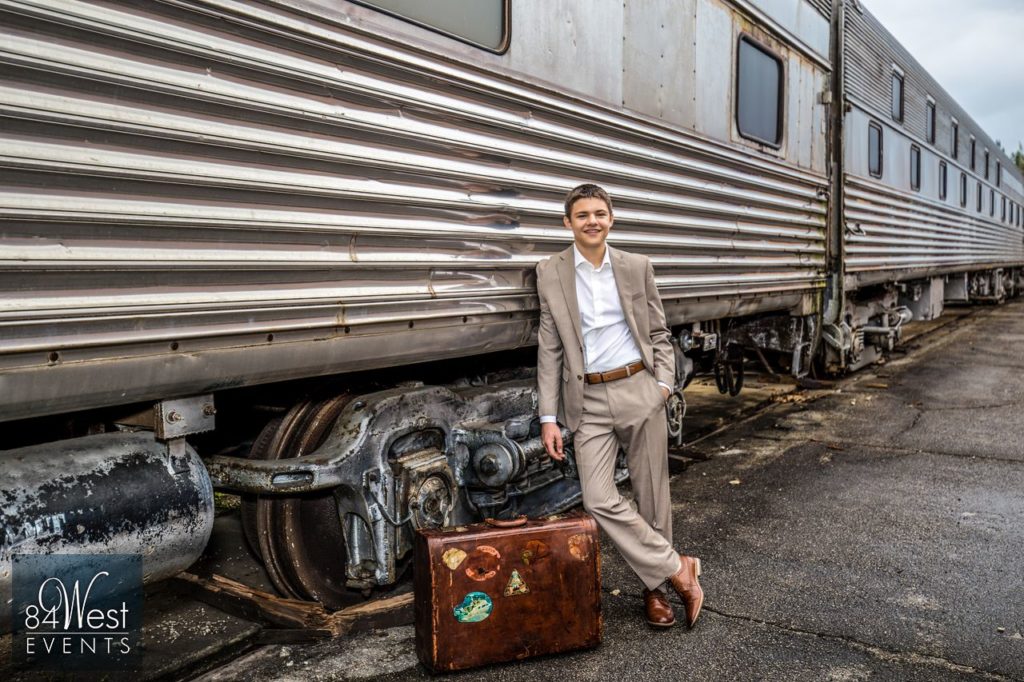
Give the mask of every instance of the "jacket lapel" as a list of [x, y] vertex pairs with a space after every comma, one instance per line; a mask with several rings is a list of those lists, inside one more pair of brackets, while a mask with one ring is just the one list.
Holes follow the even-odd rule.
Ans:
[[637, 331], [632, 301], [632, 289], [631, 276], [625, 256], [619, 250], [608, 247], [610, 254], [610, 259], [615, 279], [621, 305], [627, 325], [637, 343], [642, 349], [640, 337]]
[[578, 304], [576, 285], [573, 247], [571, 246], [559, 254], [558, 271], [558, 277], [564, 297], [580, 347], [583, 345], [581, 317]]

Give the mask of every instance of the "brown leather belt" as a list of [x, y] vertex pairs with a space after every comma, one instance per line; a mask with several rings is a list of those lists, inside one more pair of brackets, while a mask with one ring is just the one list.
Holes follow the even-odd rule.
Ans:
[[586, 383], [591, 384], [605, 383], [614, 381], [634, 375], [646, 369], [646, 367], [643, 361], [638, 361], [629, 365], [604, 372], [585, 374]]

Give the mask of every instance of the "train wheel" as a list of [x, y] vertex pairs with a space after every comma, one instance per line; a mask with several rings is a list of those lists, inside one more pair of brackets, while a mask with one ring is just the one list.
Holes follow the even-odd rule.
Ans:
[[[319, 601], [327, 608], [339, 609], [362, 600], [361, 595], [347, 588], [345, 570], [347, 559], [343, 531], [333, 494], [328, 491], [292, 496], [259, 496], [243, 503], [242, 517], [247, 539], [256, 546], [272, 582], [281, 593], [291, 598]], [[282, 459], [311, 454], [322, 444], [338, 415], [352, 397], [343, 395], [328, 400], [303, 402], [295, 406], [282, 418], [270, 422], [253, 446], [251, 458]]]
[[744, 360], [741, 352], [738, 356], [727, 364], [728, 390], [729, 395], [735, 397], [741, 392], [744, 382]]
[[726, 394], [729, 390], [728, 378], [727, 374], [728, 370], [728, 365], [725, 363], [716, 359], [714, 366], [714, 375], [716, 387], [720, 394]]

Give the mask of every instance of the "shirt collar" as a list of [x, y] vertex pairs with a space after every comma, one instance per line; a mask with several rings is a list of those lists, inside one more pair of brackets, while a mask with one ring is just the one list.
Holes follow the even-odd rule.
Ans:
[[[578, 268], [581, 264], [585, 263], [594, 267], [590, 263], [580, 252], [574, 242], [573, 246], [574, 260], [574, 267]], [[610, 264], [610, 249], [606, 243], [604, 256], [600, 267], [596, 268], [596, 270], [600, 270], [606, 264]]]

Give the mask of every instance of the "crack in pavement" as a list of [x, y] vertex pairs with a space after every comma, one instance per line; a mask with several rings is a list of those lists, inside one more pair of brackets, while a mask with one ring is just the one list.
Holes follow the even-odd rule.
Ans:
[[998, 409], [1009, 407], [1019, 407], [1024, 406], [1024, 400], [1016, 400], [1005, 403], [1000, 403], [980, 405], [951, 405], [931, 407], [921, 406], [914, 406], [914, 408], [923, 411], [940, 411], [963, 410]]
[[890, 662], [939, 667], [954, 672], [980, 676], [984, 679], [995, 680], [1002, 682], [1024, 682], [1024, 678], [1016, 678], [1002, 673], [981, 669], [938, 656], [910, 651], [895, 651], [846, 635], [828, 634], [791, 626], [776, 622], [739, 614], [733, 614], [705, 605], [702, 610], [724, 617], [771, 627], [791, 634], [814, 637], [841, 643], [864, 652], [880, 660]]
[[990, 461], [1020, 465], [1024, 465], [1024, 460], [1015, 458], [963, 453], [940, 452], [922, 449], [906, 448], [892, 445], [852, 442], [836, 439], [825, 441], [808, 437], [807, 441], [829, 444], [833, 444], [845, 447], [863, 446], [873, 449], [890, 451], [905, 454], [918, 454]]

